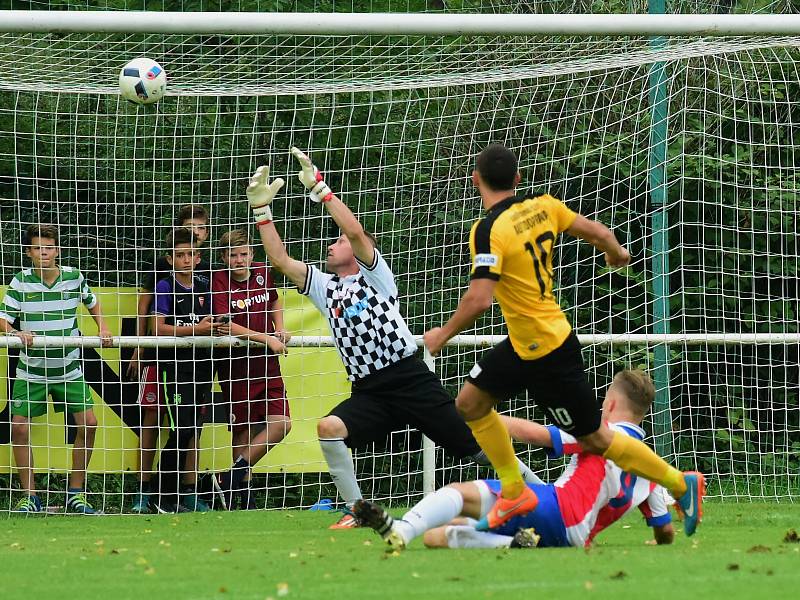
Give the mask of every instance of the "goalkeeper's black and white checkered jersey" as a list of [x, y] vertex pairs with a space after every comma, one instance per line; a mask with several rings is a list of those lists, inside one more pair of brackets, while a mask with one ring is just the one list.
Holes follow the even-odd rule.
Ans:
[[398, 292], [392, 271], [376, 249], [371, 266], [358, 261], [359, 274], [342, 277], [324, 273], [315, 267], [308, 266], [305, 285], [301, 292], [308, 297], [327, 319], [336, 345], [351, 381], [356, 381], [414, 354], [416, 350], [414, 339], [399, 311]]

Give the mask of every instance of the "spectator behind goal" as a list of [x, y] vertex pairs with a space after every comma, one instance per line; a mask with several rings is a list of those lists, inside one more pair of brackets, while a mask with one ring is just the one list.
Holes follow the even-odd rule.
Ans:
[[[139, 466], [140, 488], [134, 498], [131, 511], [137, 513], [150, 513], [150, 501], [152, 492], [151, 479], [159, 431], [166, 415], [165, 407], [163, 403], [163, 387], [156, 377], [155, 350], [134, 348], [127, 370], [128, 378], [140, 382], [139, 403], [141, 410], [141, 425], [139, 439]], [[152, 305], [156, 283], [162, 279], [170, 276], [172, 269], [166, 255], [162, 255], [145, 273], [138, 299], [137, 335], [142, 336], [148, 335], [152, 311]], [[209, 214], [204, 206], [196, 204], [187, 204], [180, 207], [174, 221], [174, 226], [187, 228], [195, 234], [195, 246], [200, 247], [209, 237]], [[193, 447], [188, 453], [186, 471], [193, 472], [197, 470], [197, 440], [193, 440]], [[195, 273], [210, 279], [210, 264], [201, 257], [200, 261], [195, 269]]]
[[[86, 471], [93, 450], [97, 421], [92, 409], [93, 399], [82, 374], [79, 348], [32, 348], [34, 337], [63, 336], [78, 336], [77, 311], [80, 304], [85, 305], [97, 324], [104, 346], [111, 346], [111, 334], [104, 321], [99, 304], [79, 270], [57, 263], [60, 254], [58, 229], [55, 225], [38, 224], [27, 227], [23, 241], [26, 255], [31, 259], [34, 268], [25, 268], [14, 276], [9, 285], [0, 310], [0, 329], [8, 335], [17, 335], [25, 345], [20, 354], [11, 401], [13, 453], [25, 495], [17, 503], [15, 511], [27, 513], [41, 512], [43, 508], [35, 487], [33, 457], [30, 439], [31, 418], [47, 414], [47, 397], [52, 397], [54, 409], [60, 412], [66, 410], [74, 416], [77, 429], [72, 455], [72, 469], [69, 475], [66, 510], [73, 513], [92, 514], [96, 512], [85, 496]], [[12, 327], [19, 320], [19, 332]]]
[[239, 508], [256, 508], [250, 489], [250, 469], [276, 444], [283, 440], [291, 428], [289, 409], [278, 357], [286, 352], [285, 344], [291, 337], [284, 327], [282, 302], [273, 281], [271, 272], [266, 263], [253, 263], [253, 252], [247, 232], [243, 230], [232, 230], [225, 233], [220, 240], [220, 255], [226, 269], [215, 272], [212, 277], [212, 297], [213, 313], [218, 318], [230, 319], [230, 331], [232, 335], [264, 344], [215, 351], [215, 363], [224, 398], [230, 405], [230, 425], [233, 436], [232, 448], [234, 465], [231, 471], [220, 474], [219, 483], [227, 507], [232, 509], [238, 495]]
[[[158, 512], [183, 512], [187, 510], [208, 511], [208, 506], [198, 498], [196, 487], [197, 470], [186, 470], [187, 455], [196, 447], [193, 440], [199, 436], [202, 428], [202, 407], [209, 403], [212, 377], [211, 349], [194, 346], [189, 348], [157, 348], [158, 381], [164, 388], [164, 400], [170, 424], [169, 436], [161, 452], [159, 468], [159, 500], [151, 505]], [[215, 322], [211, 316], [211, 302], [208, 278], [193, 272], [200, 260], [193, 232], [184, 228], [178, 228], [167, 238], [168, 260], [173, 269], [172, 275], [156, 283], [153, 316], [155, 335], [174, 336], [200, 336], [229, 333], [228, 325]], [[181, 472], [185, 475], [183, 489], [178, 489]]]

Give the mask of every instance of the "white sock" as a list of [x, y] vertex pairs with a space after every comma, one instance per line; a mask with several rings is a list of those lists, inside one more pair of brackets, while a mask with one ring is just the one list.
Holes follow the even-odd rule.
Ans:
[[451, 487], [444, 487], [427, 496], [408, 511], [401, 520], [395, 520], [393, 526], [396, 532], [402, 536], [407, 544], [416, 537], [421, 535], [429, 529], [447, 524], [453, 519], [461, 514], [464, 502], [461, 493]]
[[545, 485], [544, 481], [539, 478], [527, 465], [518, 458], [518, 463], [520, 468], [520, 472], [525, 482], [531, 484], [536, 484]]
[[342, 438], [319, 439], [322, 451], [328, 466], [331, 477], [340, 495], [345, 502], [347, 506], [352, 506], [362, 495], [355, 476], [354, 465], [349, 451]]
[[[536, 484], [545, 484], [538, 476], [536, 476], [528, 466], [518, 458], [517, 460], [523, 480], [527, 483]], [[478, 464], [484, 466], [490, 466], [492, 465], [482, 449], [480, 452], [472, 456], [472, 460]]]
[[508, 548], [514, 537], [476, 530], [471, 526], [462, 526], [448, 526], [445, 530], [445, 532], [449, 548]]

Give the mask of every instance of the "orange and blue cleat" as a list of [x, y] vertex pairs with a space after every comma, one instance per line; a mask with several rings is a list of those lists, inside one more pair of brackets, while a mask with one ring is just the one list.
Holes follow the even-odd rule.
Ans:
[[687, 536], [692, 536], [695, 532], [698, 525], [702, 519], [702, 504], [705, 491], [705, 480], [703, 475], [698, 472], [685, 472], [684, 477], [687, 486], [687, 490], [682, 497], [678, 499], [678, 504], [683, 514], [684, 530]]
[[526, 486], [521, 494], [515, 498], [509, 499], [500, 496], [495, 503], [486, 516], [479, 520], [475, 527], [478, 531], [486, 531], [498, 527], [512, 518], [526, 514], [535, 510], [538, 504], [538, 498], [534, 492], [530, 488]]

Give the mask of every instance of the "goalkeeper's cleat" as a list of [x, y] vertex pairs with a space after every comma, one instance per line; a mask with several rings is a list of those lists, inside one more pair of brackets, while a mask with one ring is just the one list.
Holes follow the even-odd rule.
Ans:
[[678, 503], [684, 515], [683, 521], [684, 525], [684, 530], [687, 536], [692, 536], [695, 532], [698, 525], [702, 519], [702, 504], [705, 491], [705, 480], [703, 475], [698, 472], [685, 472], [684, 478], [687, 488], [687, 490], [682, 497], [678, 499]]
[[131, 506], [131, 513], [144, 514], [150, 513], [150, 494], [145, 493], [137, 492], [134, 497], [133, 505]]
[[20, 513], [39, 513], [44, 511], [40, 499], [36, 494], [26, 496], [20, 499], [14, 507], [13, 512]]
[[180, 505], [189, 511], [194, 512], [209, 512], [211, 509], [209, 505], [196, 494], [192, 493], [193, 494], [184, 495], [181, 501]]
[[485, 531], [496, 528], [503, 524], [514, 517], [523, 515], [531, 512], [535, 510], [538, 504], [538, 498], [534, 492], [529, 487], [525, 486], [522, 493], [514, 499], [508, 499], [500, 496], [490, 510], [488, 514], [477, 522], [475, 529], [481, 531]]
[[84, 492], [77, 492], [68, 494], [68, 499], [66, 503], [66, 508], [68, 512], [79, 514], [84, 514], [88, 515], [97, 514], [97, 512], [87, 500]]
[[514, 535], [510, 544], [510, 548], [517, 548], [528, 549], [537, 547], [542, 537], [536, 533], [534, 528], [520, 528]]
[[338, 521], [328, 528], [332, 530], [349, 529], [362, 527], [362, 524], [356, 515], [349, 509], [345, 507], [342, 511], [344, 514]]
[[394, 518], [379, 505], [376, 503], [362, 499], [358, 499], [352, 509], [356, 517], [363, 525], [371, 528], [376, 531], [389, 546], [392, 550], [402, 551], [405, 547], [405, 541], [399, 533], [394, 528]]

